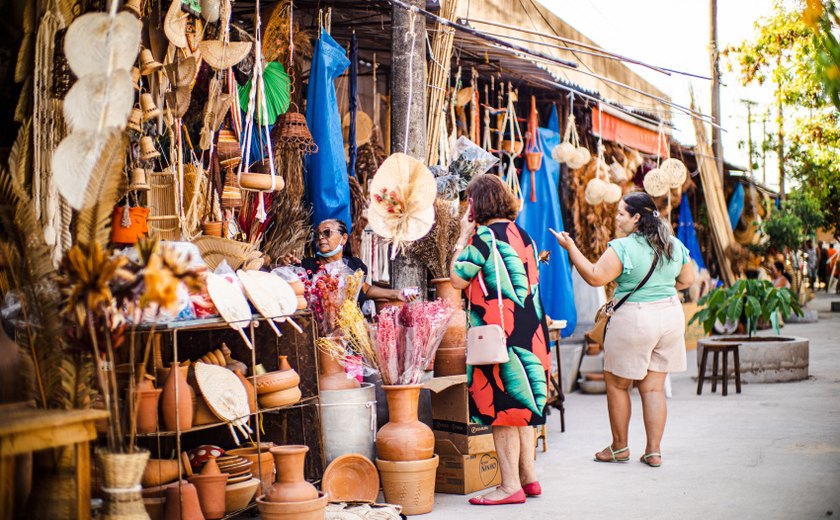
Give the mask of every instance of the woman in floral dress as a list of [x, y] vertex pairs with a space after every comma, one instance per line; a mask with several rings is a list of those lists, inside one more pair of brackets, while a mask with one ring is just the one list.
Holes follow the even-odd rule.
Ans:
[[[470, 326], [496, 324], [502, 327], [507, 337], [509, 361], [504, 364], [467, 366], [471, 421], [479, 424], [492, 425], [496, 450], [500, 460], [502, 483], [497, 489], [485, 495], [472, 498], [470, 502], [477, 505], [493, 505], [525, 502], [526, 496], [535, 496], [541, 493], [533, 462], [535, 445], [534, 426], [544, 424], [550, 362], [547, 326], [539, 294], [539, 276], [534, 243], [525, 231], [514, 223], [520, 203], [498, 176], [485, 174], [475, 177], [467, 189], [470, 205], [463, 219], [450, 274], [453, 286], [465, 290], [469, 302], [468, 317]], [[500, 314], [496, 278], [501, 286], [503, 319]]]

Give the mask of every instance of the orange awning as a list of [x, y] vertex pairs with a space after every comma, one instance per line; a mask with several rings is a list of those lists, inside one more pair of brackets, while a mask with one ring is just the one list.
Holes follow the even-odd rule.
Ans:
[[594, 134], [600, 135], [602, 139], [618, 143], [648, 154], [658, 155], [664, 158], [669, 156], [670, 145], [668, 135], [663, 135], [660, 140], [658, 132], [632, 123], [601, 110], [597, 107], [592, 109], [592, 130]]

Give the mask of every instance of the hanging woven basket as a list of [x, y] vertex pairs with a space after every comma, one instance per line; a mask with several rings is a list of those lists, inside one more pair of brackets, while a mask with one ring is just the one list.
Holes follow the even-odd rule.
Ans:
[[308, 154], [316, 153], [318, 148], [310, 132], [304, 115], [296, 111], [288, 111], [277, 118], [276, 122], [271, 134], [272, 141], [277, 144], [282, 145], [298, 147], [301, 152]]

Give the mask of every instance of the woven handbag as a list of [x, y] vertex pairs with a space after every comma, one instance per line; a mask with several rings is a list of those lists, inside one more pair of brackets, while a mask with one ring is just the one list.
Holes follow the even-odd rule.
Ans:
[[509, 357], [507, 345], [507, 340], [504, 328], [504, 314], [499, 273], [498, 253], [495, 236], [491, 228], [492, 245], [491, 250], [494, 260], [498, 304], [501, 320], [501, 325], [493, 324], [474, 327], [470, 327], [467, 332], [467, 357], [466, 364], [471, 365], [487, 365], [505, 363], [509, 361]]

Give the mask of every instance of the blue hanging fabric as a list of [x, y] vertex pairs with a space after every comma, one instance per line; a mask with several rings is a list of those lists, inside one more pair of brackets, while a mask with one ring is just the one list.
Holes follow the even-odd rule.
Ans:
[[736, 186], [728, 205], [728, 211], [732, 229], [734, 230], [743, 212], [745, 195], [743, 185], [739, 182]]
[[680, 204], [680, 210], [677, 237], [687, 248], [691, 257], [701, 270], [706, 268], [700, 249], [699, 243], [697, 237], [693, 218], [687, 194], [683, 193]]
[[312, 205], [314, 225], [326, 219], [339, 219], [345, 223], [349, 232], [351, 227], [349, 183], [344, 153], [341, 118], [339, 113], [334, 82], [348, 67], [350, 63], [344, 50], [323, 28], [314, 50], [308, 85], [306, 119], [313, 138], [318, 147], [318, 151], [306, 157], [304, 177], [307, 201]]
[[[537, 202], [531, 202], [531, 173], [524, 167], [520, 183], [524, 201], [516, 222], [533, 238], [538, 253], [543, 250], [550, 252], [549, 264], [540, 264], [540, 293], [544, 311], [554, 320], [567, 320], [567, 326], [561, 332], [561, 337], [569, 337], [575, 330], [577, 319], [577, 314], [574, 297], [571, 268], [567, 252], [557, 244], [556, 240], [548, 229], [550, 227], [558, 231], [564, 231], [561, 208], [557, 187], [560, 165], [552, 159], [549, 152], [544, 154], [540, 168], [535, 175], [535, 190]], [[561, 142], [560, 128], [540, 128], [540, 137], [543, 150], [550, 151]], [[556, 112], [549, 121], [557, 122]]]
[[351, 36], [350, 53], [349, 94], [349, 119], [348, 144], [348, 172], [350, 176], [356, 177], [355, 166], [357, 153], [356, 138], [356, 120], [358, 100], [358, 42], [354, 31]]

